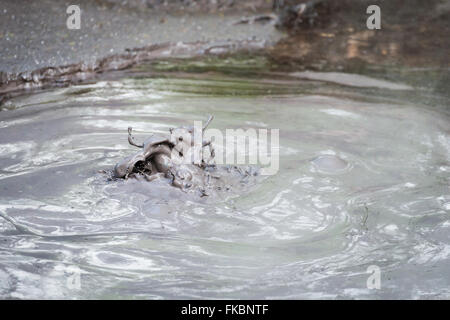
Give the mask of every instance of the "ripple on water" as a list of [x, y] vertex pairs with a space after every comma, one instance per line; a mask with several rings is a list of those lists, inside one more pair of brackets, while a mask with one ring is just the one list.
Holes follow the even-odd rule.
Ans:
[[[390, 290], [378, 293], [381, 298], [409, 298], [431, 293], [439, 297], [447, 297], [450, 278], [445, 271], [450, 259], [450, 218], [448, 116], [443, 112], [407, 102], [392, 103], [380, 96], [380, 90], [408, 90], [405, 86], [360, 77], [331, 74], [301, 74], [296, 76], [322, 81], [302, 82], [289, 76], [282, 81], [274, 77], [243, 79], [208, 73], [189, 76], [168, 73], [160, 78], [141, 69], [134, 79], [133, 70], [128, 70], [125, 78], [41, 92], [12, 99], [13, 109], [0, 111], [0, 209], [20, 224], [52, 238], [27, 235], [14, 230], [9, 222], [0, 219], [0, 298], [97, 298], [101, 297], [184, 298], [345, 298], [374, 297], [375, 293], [365, 288], [368, 265], [378, 265], [390, 280], [383, 283]], [[168, 131], [169, 126], [190, 125], [192, 120], [204, 119], [206, 114], [215, 114], [214, 125], [219, 129], [249, 127], [280, 128], [280, 169], [278, 173], [217, 201], [198, 201], [165, 184], [150, 184], [139, 181], [108, 181], [98, 170], [111, 168], [120, 159], [134, 151], [127, 145], [126, 130], [130, 125], [143, 135]], [[82, 290], [72, 291], [66, 287], [66, 278], [76, 268], [80, 269]], [[377, 91], [362, 90], [354, 83], [362, 80], [365, 87], [376, 87]], [[327, 82], [340, 83], [339, 91]], [[411, 277], [417, 279], [414, 287], [409, 286]], [[101, 237], [92, 237], [97, 233], [110, 233]]]

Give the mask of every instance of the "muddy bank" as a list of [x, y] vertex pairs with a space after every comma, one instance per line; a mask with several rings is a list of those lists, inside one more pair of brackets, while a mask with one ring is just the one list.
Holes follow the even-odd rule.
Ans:
[[448, 35], [450, 31], [450, 2], [440, 1], [380, 1], [376, 3], [381, 9], [381, 30], [369, 30], [366, 25], [366, 9], [370, 1], [331, 1], [323, 1], [327, 6], [327, 10], [316, 16], [312, 25], [302, 24], [300, 28], [288, 28], [290, 36], [284, 38], [267, 51], [270, 60], [286, 70], [304, 70], [342, 72], [362, 74], [381, 79], [403, 81], [419, 87], [424, 87], [448, 96], [448, 90], [450, 63], [450, 39]]
[[[100, 73], [110, 71], [126, 69], [138, 63], [153, 60], [165, 58], [191, 58], [208, 55], [219, 55], [237, 53], [254, 53], [264, 48], [267, 43], [265, 40], [245, 40], [241, 41], [206, 42], [184, 43], [180, 42], [175, 44], [171, 43], [152, 45], [143, 48], [127, 49], [126, 53], [108, 56], [91, 64], [87, 64], [83, 62], [60, 67], [49, 67], [43, 68], [30, 72], [24, 72], [17, 74], [9, 74], [3, 73], [0, 88], [0, 94], [5, 94], [24, 89], [28, 89], [39, 88], [47, 86], [58, 86], [76, 83], [89, 79]], [[3, 99], [7, 98], [6, 94]]]
[[161, 11], [174, 12], [206, 12], [210, 13], [223, 12], [255, 12], [261, 10], [268, 10], [272, 7], [271, 0], [248, 0], [244, 1], [230, 0], [185, 0], [181, 1], [177, 0], [128, 0], [124, 1], [120, 0], [102, 0], [103, 3], [111, 5], [120, 5], [141, 10], [150, 9], [156, 9]]
[[200, 10], [181, 10], [183, 6], [178, 3], [178, 12], [170, 6], [161, 5], [142, 8], [136, 5], [139, 1], [92, 1], [82, 0], [77, 2], [81, 10], [81, 24], [79, 30], [69, 30], [66, 25], [67, 15], [66, 10], [69, 3], [51, 0], [45, 0], [37, 2], [7, 0], [2, 2], [0, 9], [0, 45], [1, 49], [0, 68], [0, 79], [1, 93], [13, 90], [37, 86], [54, 81], [65, 83], [72, 78], [76, 80], [83, 79], [88, 73], [109, 70], [111, 61], [119, 59], [115, 64], [122, 64], [126, 60], [134, 60], [127, 48], [146, 48], [139, 51], [140, 58], [144, 50], [150, 50], [154, 55], [154, 48], [150, 45], [166, 46], [161, 44], [170, 43], [174, 45], [180, 42], [188, 43], [209, 42], [211, 48], [226, 41], [231, 48], [242, 47], [247, 40], [274, 42], [282, 36], [272, 26], [259, 24], [251, 25], [234, 25], [233, 23], [243, 15], [245, 10], [236, 13], [231, 10], [225, 12], [221, 11], [205, 14]]
[[[380, 30], [368, 30], [366, 25], [368, 1], [336, 1], [328, 0], [307, 2], [316, 4], [302, 15], [293, 16], [291, 8], [302, 1], [213, 1], [207, 0], [189, 1], [127, 0], [79, 1], [82, 12], [82, 26], [80, 30], [68, 30], [65, 25], [67, 16], [65, 12], [66, 4], [51, 0], [27, 4], [32, 10], [22, 10], [26, 2], [7, 0], [3, 4], [0, 39], [0, 45], [3, 49], [0, 64], [0, 101], [5, 101], [10, 93], [18, 90], [53, 85], [59, 86], [80, 82], [106, 71], [123, 69], [144, 61], [176, 57], [191, 58], [203, 55], [231, 54], [239, 52], [261, 53], [268, 56], [272, 64], [287, 70], [341, 71], [409, 82], [413, 77], [416, 85], [431, 87], [445, 94], [447, 89], [450, 49], [449, 28], [450, 4], [436, 0], [425, 2], [413, 0], [407, 5], [402, 1], [382, 1], [378, 3], [382, 12], [382, 26]], [[245, 16], [271, 13], [272, 8], [278, 17], [267, 23], [235, 23]], [[420, 82], [417, 72], [427, 73], [428, 83]]]
[[[380, 7], [381, 17], [381, 30], [368, 30], [365, 20], [370, 16], [365, 12], [371, 2], [347, 0], [340, 2], [323, 0], [317, 2], [323, 6], [317, 8], [316, 16], [311, 26], [303, 25], [299, 28], [289, 28], [290, 37], [285, 38], [276, 45], [271, 52], [273, 57], [279, 61], [290, 62], [302, 62], [306, 64], [315, 58], [316, 62], [321, 61], [331, 64], [348, 59], [358, 59], [372, 64], [395, 63], [403, 65], [421, 67], [426, 66], [449, 66], [450, 41], [448, 35], [450, 31], [450, 2], [434, 1], [409, 1], [407, 6], [404, 1], [380, 1], [376, 4]], [[327, 12], [322, 8], [327, 7]]]

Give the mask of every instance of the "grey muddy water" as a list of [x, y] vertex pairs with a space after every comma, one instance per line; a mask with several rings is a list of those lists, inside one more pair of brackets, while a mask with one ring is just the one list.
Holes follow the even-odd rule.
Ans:
[[[12, 98], [3, 105], [0, 114], [0, 210], [5, 219], [0, 219], [0, 298], [124, 298], [397, 298], [450, 298], [450, 147], [448, 98], [423, 87], [350, 74], [270, 72], [265, 58], [244, 59], [218, 58], [212, 67], [206, 62], [161, 61], [106, 75], [94, 81], [69, 87], [43, 90]], [[280, 129], [280, 167], [278, 173], [245, 185], [234, 186], [219, 197], [210, 199], [191, 196], [171, 186], [136, 180], [112, 181], [97, 171], [111, 169], [116, 162], [134, 151], [127, 141], [127, 127], [132, 126], [137, 138], [167, 131], [171, 127], [190, 125], [208, 114], [216, 116], [211, 128]], [[380, 289], [367, 289], [368, 268], [377, 265], [381, 273]]]

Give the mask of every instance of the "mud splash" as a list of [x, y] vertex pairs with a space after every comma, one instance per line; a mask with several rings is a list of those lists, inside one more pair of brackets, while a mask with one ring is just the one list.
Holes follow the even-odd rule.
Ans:
[[[258, 175], [260, 170], [256, 167], [229, 166], [218, 166], [215, 162], [215, 153], [213, 143], [209, 140], [204, 140], [205, 130], [213, 119], [211, 115], [202, 129], [201, 127], [200, 142], [200, 148], [196, 151], [194, 142], [196, 134], [193, 126], [176, 128], [169, 128], [170, 135], [152, 135], [141, 144], [137, 144], [132, 134], [132, 128], [128, 127], [128, 141], [130, 145], [143, 149], [138, 152], [118, 162], [112, 171], [105, 172], [111, 176], [110, 180], [132, 178], [153, 183], [163, 181], [185, 193], [195, 193], [194, 197], [210, 197], [221, 191], [229, 191], [239, 184], [249, 184], [253, 177]], [[205, 155], [206, 147], [209, 153]], [[155, 193], [155, 189], [150, 192]]]

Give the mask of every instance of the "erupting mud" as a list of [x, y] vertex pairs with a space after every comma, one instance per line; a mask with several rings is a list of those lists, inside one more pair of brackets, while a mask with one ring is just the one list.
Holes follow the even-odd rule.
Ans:
[[[217, 166], [214, 162], [215, 152], [211, 141], [203, 139], [203, 134], [214, 117], [210, 116], [201, 131], [201, 143], [200, 148], [195, 149], [195, 132], [194, 127], [183, 127], [170, 129], [170, 135], [152, 135], [143, 144], [137, 144], [132, 134], [132, 128], [128, 127], [128, 142], [133, 146], [140, 148], [140, 151], [124, 159], [116, 164], [111, 174], [113, 178], [127, 179], [132, 178], [151, 182], [155, 180], [165, 180], [171, 185], [185, 192], [193, 192], [202, 197], [211, 195], [211, 191], [230, 190], [233, 183], [230, 178], [235, 182], [248, 183], [248, 177], [259, 175], [259, 170], [253, 167], [223, 166]], [[205, 148], [209, 148], [205, 157]]]

